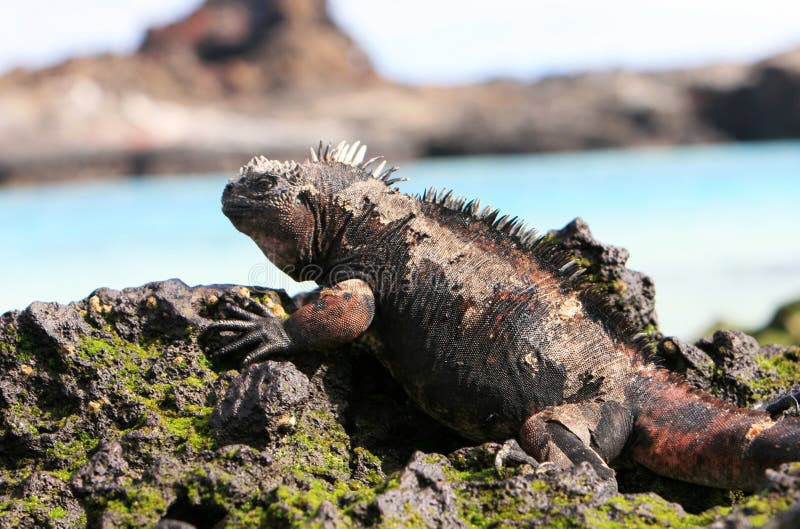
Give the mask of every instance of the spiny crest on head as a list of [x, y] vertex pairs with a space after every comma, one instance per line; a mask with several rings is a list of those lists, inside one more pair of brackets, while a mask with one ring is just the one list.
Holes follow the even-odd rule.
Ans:
[[268, 159], [264, 156], [255, 156], [246, 164], [239, 169], [239, 176], [249, 176], [255, 174], [263, 174], [270, 173], [283, 175], [292, 180], [300, 176], [300, 166], [297, 162], [291, 161], [282, 162]]
[[368, 147], [359, 141], [349, 144], [344, 140], [334, 147], [329, 143], [325, 146], [321, 140], [317, 148], [310, 147], [311, 161], [318, 162], [332, 163], [336, 162], [363, 170], [372, 177], [382, 181], [388, 186], [401, 181], [405, 181], [405, 178], [391, 178], [391, 175], [399, 169], [394, 166], [386, 167], [386, 160], [381, 156], [377, 156], [364, 161]]

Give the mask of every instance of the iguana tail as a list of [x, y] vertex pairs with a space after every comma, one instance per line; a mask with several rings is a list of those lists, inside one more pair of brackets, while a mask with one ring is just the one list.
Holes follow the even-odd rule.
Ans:
[[685, 481], [722, 488], [756, 489], [764, 483], [766, 469], [791, 461], [800, 461], [800, 420], [795, 418], [773, 420], [767, 413], [737, 408], [690, 387], [684, 382], [658, 368], [646, 368], [635, 383], [632, 396], [637, 408], [632, 447], [633, 460], [659, 474]]

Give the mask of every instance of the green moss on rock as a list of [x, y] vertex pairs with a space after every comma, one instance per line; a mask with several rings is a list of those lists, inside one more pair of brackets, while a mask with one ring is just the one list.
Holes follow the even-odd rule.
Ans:
[[[35, 329], [15, 315], [5, 315], [0, 328], [0, 359], [5, 367], [0, 434], [7, 455], [0, 458], [0, 527], [150, 527], [165, 515], [203, 527], [428, 527], [436, 520], [459, 520], [467, 527], [512, 527], [538, 525], [549, 527], [702, 527], [733, 517], [742, 517], [754, 526], [762, 525], [798, 500], [796, 491], [742, 495], [699, 512], [690, 512], [654, 493], [620, 494], [587, 469], [536, 471], [526, 466], [506, 468], [499, 475], [493, 466], [497, 445], [463, 448], [441, 456], [466, 442], [443, 431], [429, 440], [415, 470], [403, 462], [421, 447], [415, 436], [425, 423], [419, 411], [403, 402], [398, 388], [369, 387], [370, 394], [358, 393], [357, 367], [366, 369], [346, 354], [309, 353], [295, 362], [309, 381], [310, 395], [261, 445], [219, 445], [209, 419], [230, 381], [243, 375], [204, 354], [215, 345], [197, 329], [219, 308], [208, 299], [243, 296], [237, 287], [189, 287], [173, 281], [120, 292], [103, 290], [70, 308], [79, 318], [69, 325]], [[797, 350], [756, 360], [769, 377], [754, 382], [764, 393], [786, 385], [798, 371]], [[278, 317], [284, 312], [275, 293], [257, 293]], [[388, 412], [356, 405], [356, 400], [375, 397]], [[682, 483], [687, 495], [707, 492]], [[428, 504], [415, 504], [415, 492]], [[336, 375], [328, 367], [341, 366]]]
[[109, 525], [114, 527], [137, 528], [152, 526], [165, 514], [168, 503], [162, 492], [154, 487], [146, 485], [140, 485], [129, 489], [120, 499], [103, 499], [94, 506], [97, 510], [102, 512], [100, 517], [104, 519], [104, 525]]
[[769, 356], [760, 354], [755, 357], [755, 361], [766, 376], [748, 381], [748, 385], [753, 388], [756, 395], [761, 398], [774, 395], [793, 387], [797, 383], [800, 372], [800, 347], [791, 347], [783, 352]]

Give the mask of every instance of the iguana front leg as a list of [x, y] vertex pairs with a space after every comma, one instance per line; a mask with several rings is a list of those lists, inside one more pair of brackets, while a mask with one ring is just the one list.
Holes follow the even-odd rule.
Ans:
[[276, 353], [285, 353], [300, 350], [333, 348], [353, 341], [368, 328], [374, 317], [374, 296], [369, 286], [363, 280], [351, 279], [338, 283], [332, 287], [321, 289], [316, 300], [301, 307], [287, 319], [276, 318], [264, 307], [257, 303], [253, 303], [254, 313], [233, 305], [228, 309], [239, 318], [216, 321], [208, 326], [207, 330], [221, 330], [244, 331], [240, 337], [215, 352], [216, 356], [224, 355], [252, 349], [243, 361], [244, 366]]

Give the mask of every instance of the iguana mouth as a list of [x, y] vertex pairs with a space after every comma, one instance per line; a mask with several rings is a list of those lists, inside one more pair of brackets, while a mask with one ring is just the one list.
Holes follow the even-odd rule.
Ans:
[[236, 204], [224, 203], [222, 209], [224, 214], [229, 217], [234, 216], [241, 216], [246, 215], [248, 212], [252, 212], [252, 208], [245, 205], [240, 204]]
[[252, 206], [235, 193], [236, 185], [240, 180], [228, 182], [224, 190], [222, 197], [222, 210], [225, 215], [229, 217], [234, 216], [241, 216], [253, 211]]

